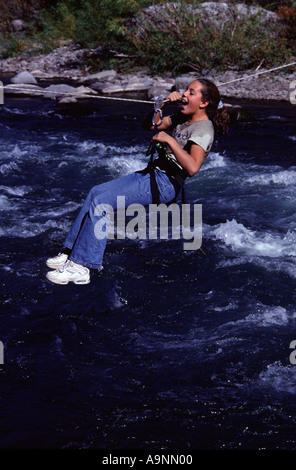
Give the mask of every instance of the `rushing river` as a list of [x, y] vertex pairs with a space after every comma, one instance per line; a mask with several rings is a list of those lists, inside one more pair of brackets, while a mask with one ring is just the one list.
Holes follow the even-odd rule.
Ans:
[[186, 202], [202, 204], [203, 250], [184, 251], [181, 240], [108, 240], [102, 273], [93, 272], [92, 281], [88, 286], [60, 286], [49, 283], [45, 278], [47, 257], [56, 254], [85, 196], [93, 185], [143, 168], [147, 163], [146, 151], [152, 135], [140, 126], [148, 105], [106, 101], [90, 103], [77, 113], [66, 114], [55, 108], [52, 100], [7, 98], [0, 108], [0, 239], [1, 303], [0, 338], [4, 352], [4, 363], [0, 368], [1, 423], [0, 444], [1, 448], [179, 449], [296, 449], [296, 366], [293, 362], [290, 343], [296, 339], [296, 151], [295, 105], [286, 104], [242, 103], [255, 117], [255, 121], [234, 123], [228, 135], [217, 141], [202, 170], [186, 184]]

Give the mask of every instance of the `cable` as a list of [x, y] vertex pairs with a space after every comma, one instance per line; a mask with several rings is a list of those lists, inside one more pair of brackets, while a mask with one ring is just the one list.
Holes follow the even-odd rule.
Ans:
[[218, 82], [217, 87], [225, 86], [225, 85], [250, 78], [261, 75], [262, 74], [269, 73], [273, 71], [288, 67], [294, 65], [296, 65], [296, 62], [292, 62], [292, 63], [280, 66], [264, 71], [258, 72], [254, 74], [249, 75], [239, 78], [228, 81], [220, 84]]
[[58, 95], [62, 97], [66, 96], [70, 96], [75, 97], [75, 96], [80, 97], [99, 99], [108, 99], [121, 101], [134, 102], [151, 104], [155, 103], [153, 101], [149, 101], [133, 99], [124, 98], [107, 96], [98, 95], [85, 93], [83, 92], [79, 92], [75, 89], [72, 91], [67, 92], [57, 91], [50, 91], [41, 88], [40, 90], [32, 89], [24, 87], [20, 87], [8, 86], [7, 85], [2, 87], [4, 90], [17, 91], [23, 92], [27, 94], [27, 93], [39, 95]]

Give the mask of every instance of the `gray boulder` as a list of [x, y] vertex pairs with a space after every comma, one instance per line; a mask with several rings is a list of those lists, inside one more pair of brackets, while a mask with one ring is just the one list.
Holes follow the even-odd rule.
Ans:
[[91, 94], [96, 94], [96, 92], [90, 88], [83, 86], [75, 87], [65, 84], [53, 84], [44, 89], [44, 96], [51, 99], [62, 98], [85, 98]]
[[35, 78], [31, 73], [26, 71], [19, 72], [19, 73], [10, 79], [11, 83], [16, 84], [37, 84], [37, 82]]
[[24, 28], [24, 21], [21, 19], [16, 19], [12, 21], [11, 24], [14, 32], [19, 32], [23, 30]]
[[80, 83], [91, 84], [102, 81], [108, 81], [112, 82], [115, 78], [117, 74], [116, 70], [111, 69], [109, 70], [104, 70], [100, 72], [94, 74], [88, 75], [84, 77], [79, 80]]
[[52, 84], [44, 89], [45, 95], [43, 95], [47, 98], [53, 99], [60, 98], [65, 95], [75, 94], [76, 88], [66, 84]]
[[280, 28], [280, 24], [277, 14], [258, 6], [246, 5], [243, 3], [223, 2], [205, 2], [201, 3], [196, 6], [188, 4], [183, 4], [179, 2], [170, 2], [163, 4], [156, 4], [144, 9], [131, 21], [130, 26], [134, 35], [144, 40], [148, 40], [152, 30], [168, 31], [173, 28], [177, 31], [182, 31], [182, 24], [186, 23], [188, 16], [196, 18], [196, 21], [218, 28], [222, 28], [226, 25], [236, 27], [237, 21], [258, 18], [262, 24], [262, 31], [264, 34], [264, 28], [269, 24], [272, 28], [272, 34], [276, 35]]

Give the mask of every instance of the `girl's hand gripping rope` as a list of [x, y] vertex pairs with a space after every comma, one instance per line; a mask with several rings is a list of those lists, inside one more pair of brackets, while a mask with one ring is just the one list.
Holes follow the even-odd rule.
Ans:
[[154, 131], [154, 135], [147, 151], [145, 155], [153, 155], [156, 149], [160, 152], [163, 151], [163, 145], [159, 142], [157, 142], [156, 136], [158, 136], [160, 131], [169, 129], [170, 125], [167, 117], [163, 117], [162, 111], [167, 104], [170, 103], [172, 104], [180, 102], [182, 98], [181, 94], [175, 91], [171, 92], [164, 100], [161, 96], [155, 97], [154, 108], [154, 113], [152, 119], [152, 124], [150, 128]]
[[[162, 113], [162, 108], [168, 103], [179, 103], [182, 99], [181, 94], [176, 91], [172, 92], [163, 100], [161, 96], [160, 97], [156, 97], [155, 102], [155, 113], [153, 119], [153, 123], [154, 135], [152, 139], [152, 145], [156, 146], [159, 153], [163, 151], [164, 148], [162, 144], [168, 143], [166, 139], [170, 136], [161, 130], [157, 128], [163, 126], [164, 120]], [[156, 125], [156, 117], [159, 112], [158, 120], [159, 118], [160, 120]]]
[[157, 132], [157, 128], [163, 125], [164, 121], [163, 114], [162, 116], [162, 111], [167, 104], [170, 103], [172, 104], [180, 102], [182, 98], [181, 94], [175, 91], [171, 92], [164, 100], [161, 96], [157, 96], [155, 99], [154, 106], [154, 115], [152, 121], [152, 125], [155, 133]]

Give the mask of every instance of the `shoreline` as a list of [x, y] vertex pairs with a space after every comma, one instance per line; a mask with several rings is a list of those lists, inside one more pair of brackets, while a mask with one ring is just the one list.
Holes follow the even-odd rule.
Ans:
[[[113, 69], [108, 69], [95, 73], [91, 73], [90, 69], [83, 64], [83, 60], [86, 50], [80, 48], [76, 45], [70, 44], [58, 48], [48, 54], [31, 57], [23, 56], [0, 60], [0, 76], [7, 77], [9, 92], [16, 93], [10, 85], [10, 78], [22, 72], [26, 72], [32, 75], [35, 81], [27, 81], [27, 85], [32, 84], [42, 88], [42, 84], [47, 83], [72, 84], [73, 87], [78, 89], [79, 97], [76, 93], [69, 102], [82, 97], [88, 92], [108, 96], [136, 97], [143, 99], [153, 100], [155, 96], [167, 94], [174, 87], [178, 90], [184, 89], [189, 82], [198, 76], [203, 76], [215, 82], [219, 88], [222, 98], [250, 100], [273, 102], [291, 102], [291, 84], [296, 78], [296, 66], [292, 65], [283, 70], [269, 72], [262, 67], [257, 70], [241, 71], [230, 69], [224, 72], [204, 69], [201, 73], [191, 72], [174, 76], [170, 73], [163, 76], [148, 73], [144, 70], [123, 74]], [[255, 73], [261, 73], [256, 77], [250, 77]], [[234, 81], [233, 83], [224, 84], [224, 83]], [[8, 93], [7, 88], [4, 93]]]

